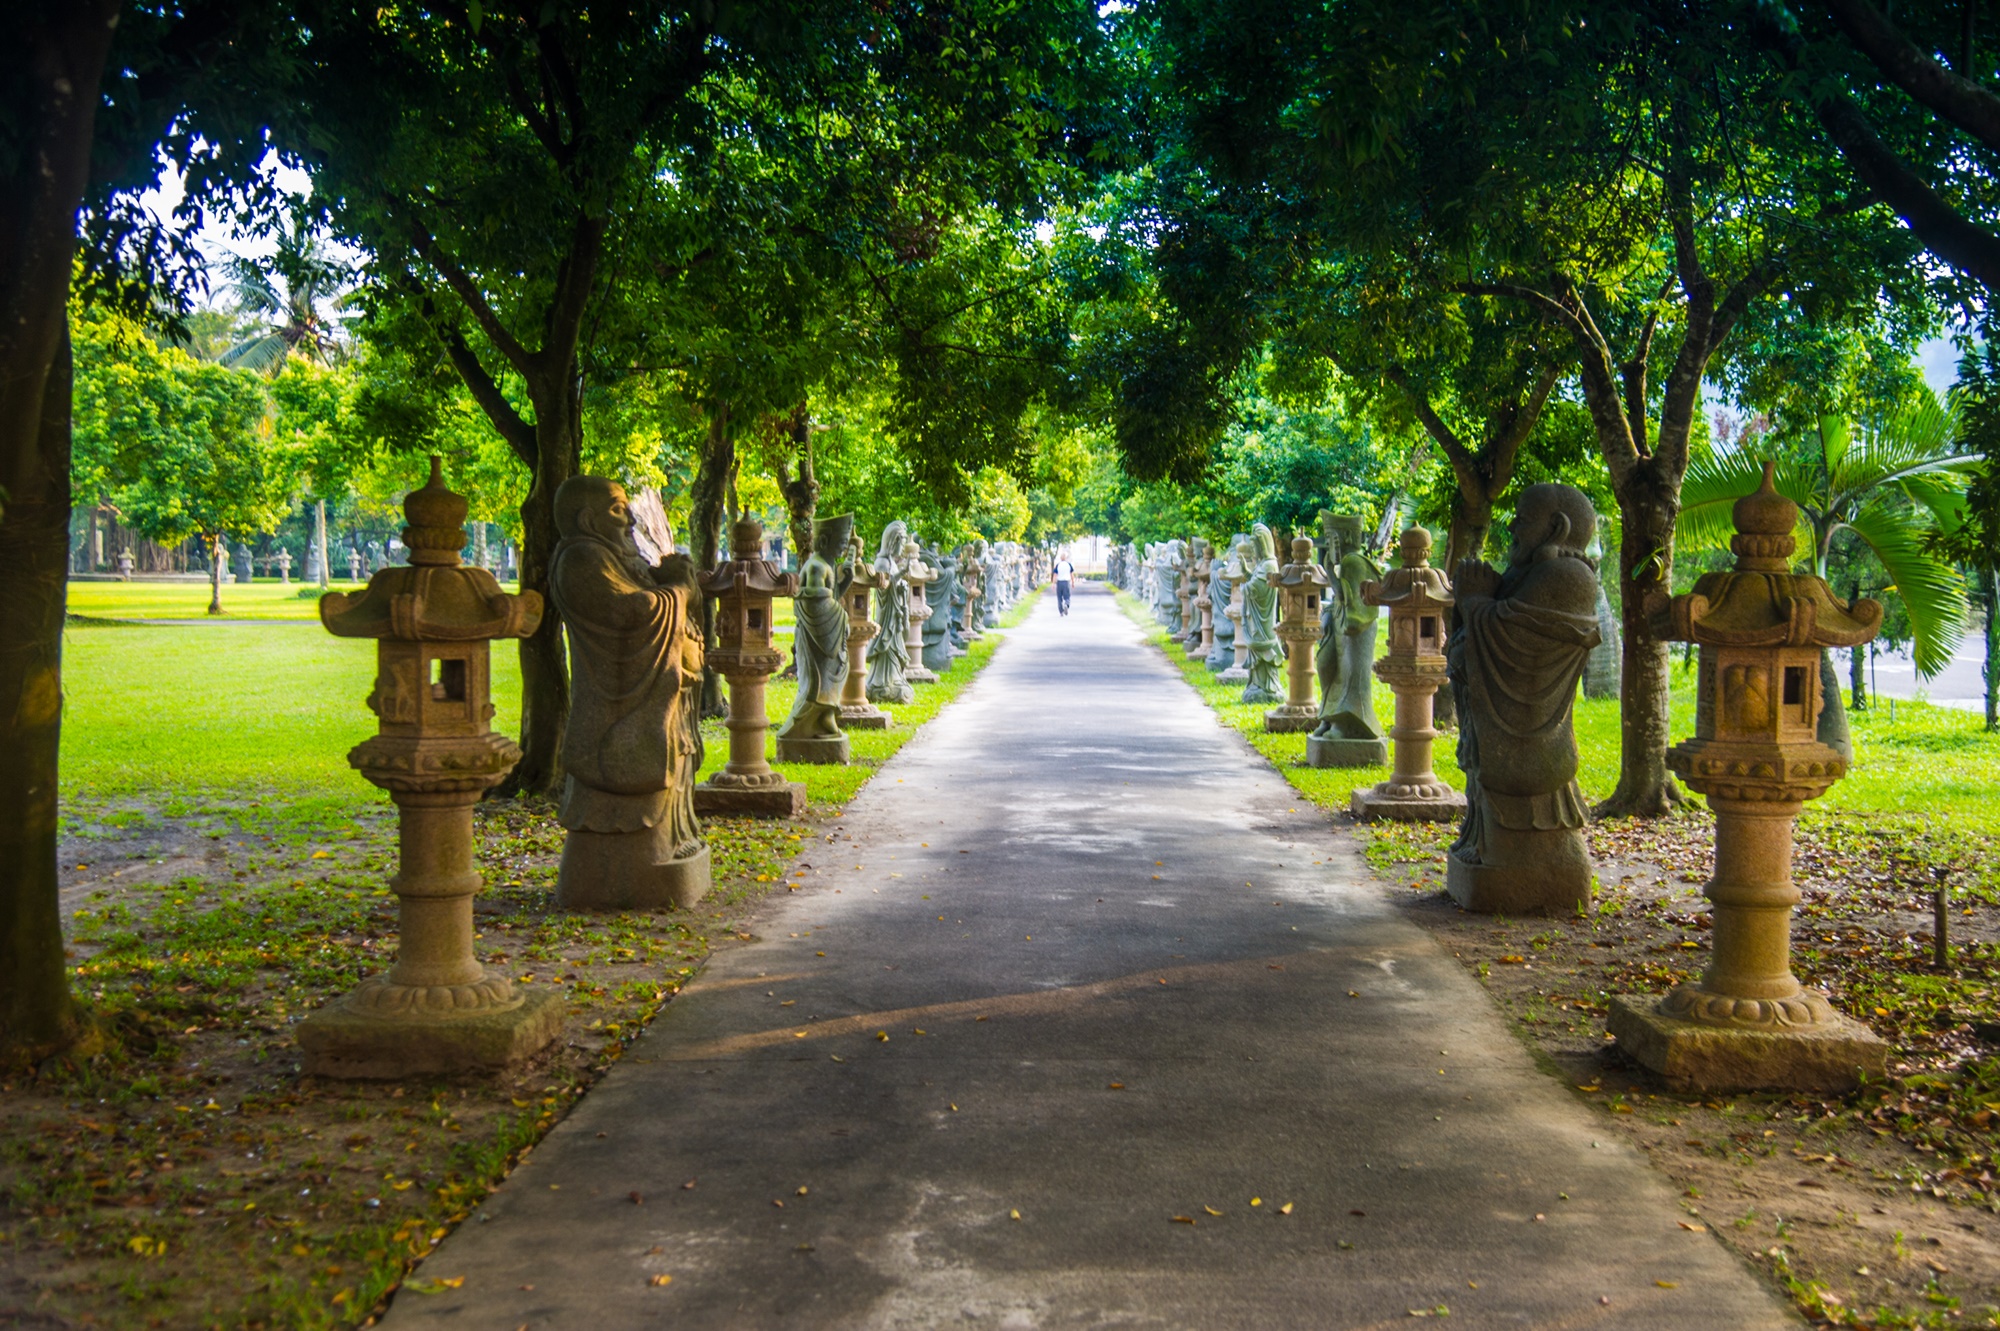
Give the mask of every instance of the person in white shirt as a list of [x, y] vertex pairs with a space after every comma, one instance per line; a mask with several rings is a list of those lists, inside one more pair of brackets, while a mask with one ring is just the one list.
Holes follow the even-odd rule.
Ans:
[[1056, 588], [1059, 614], [1065, 616], [1069, 613], [1074, 566], [1066, 556], [1058, 555], [1053, 566], [1053, 576]]

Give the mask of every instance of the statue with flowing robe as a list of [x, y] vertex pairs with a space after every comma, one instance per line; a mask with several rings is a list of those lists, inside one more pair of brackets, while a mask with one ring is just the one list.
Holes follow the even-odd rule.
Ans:
[[[840, 727], [841, 695], [849, 673], [847, 641], [850, 625], [837, 568], [847, 547], [854, 519], [851, 514], [815, 521], [811, 553], [801, 569], [799, 589], [794, 598], [794, 636], [798, 682], [796, 699], [790, 715], [775, 735], [780, 760], [845, 762], [847, 741]], [[806, 752], [823, 748], [839, 749], [839, 757], [819, 757]]]
[[905, 674], [909, 661], [908, 637], [910, 606], [910, 592], [902, 554], [906, 541], [906, 529], [902, 521], [891, 521], [885, 528], [873, 568], [878, 579], [874, 618], [880, 633], [868, 644], [867, 657], [870, 666], [865, 696], [872, 702], [909, 703], [916, 693]]
[[579, 475], [563, 483], [556, 496], [555, 517], [560, 538], [550, 564], [550, 591], [567, 631], [572, 679], [571, 706], [561, 754], [566, 776], [557, 819], [567, 831], [556, 897], [561, 905], [626, 908], [665, 904], [692, 905], [710, 886], [709, 853], [693, 808], [693, 781], [703, 758], [698, 719], [704, 652], [695, 569], [687, 556], [670, 553], [650, 567], [638, 551], [628, 497], [620, 485], [602, 478]]

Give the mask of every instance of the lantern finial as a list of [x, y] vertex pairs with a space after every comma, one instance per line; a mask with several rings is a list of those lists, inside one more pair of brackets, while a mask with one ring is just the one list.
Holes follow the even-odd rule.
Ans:
[[1738, 557], [1737, 568], [1742, 571], [1786, 572], [1796, 545], [1793, 532], [1798, 516], [1798, 505], [1776, 491], [1774, 480], [1776, 462], [1765, 460], [1761, 484], [1756, 491], [1737, 500], [1731, 512], [1737, 533], [1732, 539], [1731, 548]]

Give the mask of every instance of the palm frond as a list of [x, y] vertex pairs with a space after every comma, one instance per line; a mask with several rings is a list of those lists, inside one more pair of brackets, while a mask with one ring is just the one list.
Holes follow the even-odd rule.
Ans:
[[261, 373], [270, 370], [282, 362], [289, 349], [288, 343], [281, 331], [272, 331], [249, 339], [232, 347], [219, 358], [219, 363], [227, 367]]
[[1913, 657], [1919, 676], [1928, 679], [1944, 669], [1968, 627], [1969, 607], [1962, 578], [1954, 568], [1924, 551], [1921, 539], [1930, 525], [1918, 510], [1894, 504], [1887, 495], [1879, 494], [1862, 505], [1846, 523], [1869, 547], [1888, 573], [1907, 610], [1914, 638]]

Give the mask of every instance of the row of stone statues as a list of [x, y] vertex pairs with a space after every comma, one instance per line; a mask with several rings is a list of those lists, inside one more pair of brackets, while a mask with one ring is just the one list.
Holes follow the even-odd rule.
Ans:
[[[1575, 780], [1577, 757], [1570, 716], [1579, 681], [1599, 641], [1603, 595], [1593, 555], [1595, 516], [1586, 496], [1570, 487], [1542, 485], [1525, 489], [1518, 501], [1508, 568], [1465, 559], [1451, 578], [1429, 565], [1430, 533], [1413, 527], [1401, 537], [1399, 567], [1386, 571], [1371, 550], [1361, 518], [1323, 512], [1319, 547], [1305, 535], [1292, 540], [1288, 563], [1278, 564], [1273, 532], [1261, 523], [1217, 549], [1204, 540], [1175, 540], [1114, 551], [1111, 578], [1146, 601], [1173, 638], [1224, 682], [1241, 682], [1244, 704], [1276, 704], [1264, 717], [1269, 731], [1308, 731], [1306, 762], [1317, 767], [1379, 767], [1390, 755], [1371, 695], [1377, 677], [1396, 694], [1395, 765], [1389, 780], [1353, 794], [1351, 808], [1359, 818], [1464, 820], [1448, 861], [1447, 887], [1468, 908], [1511, 911], [1568, 909], [1587, 899], [1592, 875], [1581, 832], [1588, 814]], [[1456, 793], [1432, 771], [1433, 698], [1448, 679], [1460, 724], [1458, 758], [1469, 789]], [[1388, 611], [1390, 650], [1377, 660], [1378, 629]]]

